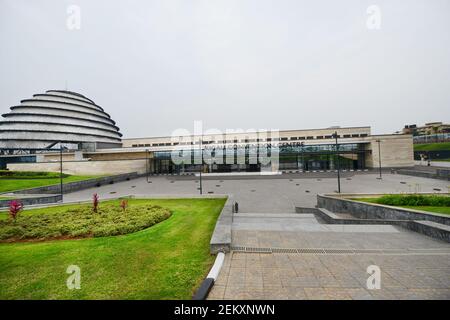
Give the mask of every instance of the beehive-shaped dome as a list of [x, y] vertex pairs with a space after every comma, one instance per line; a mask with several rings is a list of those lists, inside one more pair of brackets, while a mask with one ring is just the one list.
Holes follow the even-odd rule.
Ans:
[[49, 90], [42, 94], [34, 94], [33, 98], [22, 100], [20, 105], [12, 106], [10, 112], [2, 115], [4, 119], [0, 123], [0, 147], [7, 148], [45, 148], [59, 142], [74, 144], [90, 143], [101, 144], [108, 146], [120, 146], [122, 135], [112, 119], [103, 109], [90, 99], [78, 93], [62, 90]]

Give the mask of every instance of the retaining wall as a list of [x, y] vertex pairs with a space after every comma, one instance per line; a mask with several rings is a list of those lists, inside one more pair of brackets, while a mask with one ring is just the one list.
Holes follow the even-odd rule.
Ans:
[[[102, 185], [111, 184], [122, 181], [129, 180], [136, 178], [139, 176], [136, 172], [129, 173], [116, 175], [104, 177], [95, 178], [87, 180], [72, 182], [63, 184], [63, 193], [68, 193], [72, 192], [101, 186]], [[57, 185], [53, 185], [33, 188], [21, 190], [14, 191], [13, 194], [56, 194], [60, 193], [60, 186], [58, 183]]]
[[[317, 203], [319, 208], [324, 208], [330, 211], [338, 213], [350, 213], [355, 217], [361, 219], [373, 219], [396, 220], [421, 220], [430, 221], [446, 225], [450, 225], [450, 216], [436, 213], [430, 213], [422, 211], [410, 209], [393, 207], [379, 204], [365, 203], [343, 198], [340, 196], [319, 194], [317, 197]], [[379, 196], [373, 194], [365, 195], [359, 194], [354, 197], [373, 196]], [[353, 195], [344, 195], [348, 197]]]
[[47, 195], [32, 197], [25, 197], [23, 198], [19, 195], [13, 199], [1, 200], [0, 201], [0, 208], [9, 207], [10, 200], [11, 201], [15, 199], [18, 200], [25, 206], [32, 205], [46, 204], [58, 202], [62, 200], [62, 198], [60, 194], [55, 194], [57, 195]]

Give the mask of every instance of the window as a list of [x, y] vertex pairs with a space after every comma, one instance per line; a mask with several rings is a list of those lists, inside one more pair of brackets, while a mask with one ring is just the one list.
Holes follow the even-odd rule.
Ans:
[[286, 137], [281, 137], [281, 141], [286, 141], [289, 139]]
[[297, 140], [299, 138], [297, 137], [291, 137], [290, 140]]
[[321, 136], [316, 136], [316, 139], [323, 139], [325, 137]]
[[138, 147], [138, 145], [136, 144], [132, 144], [132, 147]]
[[344, 134], [343, 137], [345, 138], [349, 138], [352, 136], [349, 134]]
[[315, 138], [312, 136], [307, 136], [306, 138], [307, 140], [311, 140]]
[[301, 140], [305, 140], [305, 137], [300, 137], [297, 139]]
[[350, 136], [355, 137], [359, 137], [359, 134], [353, 134]]
[[369, 135], [367, 134], [360, 134], [360, 137], [367, 137]]

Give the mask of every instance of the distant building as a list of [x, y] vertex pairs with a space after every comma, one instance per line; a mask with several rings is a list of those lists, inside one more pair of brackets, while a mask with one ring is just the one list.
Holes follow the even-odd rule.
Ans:
[[415, 124], [407, 125], [406, 124], [402, 130], [403, 135], [404, 134], [411, 134], [415, 136], [420, 136], [437, 134], [444, 133], [450, 133], [450, 124], [445, 124], [441, 122], [431, 122], [429, 123], [425, 123], [425, 125], [423, 126], [418, 126]]

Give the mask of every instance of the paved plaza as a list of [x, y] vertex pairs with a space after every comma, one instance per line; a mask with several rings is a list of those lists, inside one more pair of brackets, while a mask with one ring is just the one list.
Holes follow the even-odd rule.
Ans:
[[[239, 213], [234, 216], [232, 227], [232, 252], [226, 255], [224, 265], [208, 299], [450, 299], [450, 244], [396, 226], [386, 225], [328, 225], [317, 219], [313, 213], [295, 213], [295, 206], [315, 207], [317, 193], [327, 193], [336, 191], [336, 177], [328, 175], [309, 176], [305, 174], [287, 176], [283, 178], [234, 179], [222, 178], [203, 180], [204, 194], [227, 194], [239, 203]], [[142, 178], [65, 195], [65, 201], [89, 200], [96, 191], [101, 199], [130, 195], [178, 195], [198, 194], [198, 178], [150, 177], [151, 184]], [[342, 180], [342, 193], [430, 192], [448, 192], [448, 181], [385, 173], [379, 181], [374, 173], [346, 174]], [[381, 270], [381, 289], [368, 290], [366, 282], [369, 276], [366, 268], [371, 265], [377, 265]]]
[[[260, 179], [237, 179], [217, 178], [213, 180], [203, 179], [203, 194], [227, 194], [239, 203], [239, 212], [294, 213], [294, 206], [312, 207], [316, 206], [316, 194], [321, 193], [329, 193], [337, 190], [337, 180], [334, 173], [319, 174], [307, 173], [288, 175], [282, 179], [277, 177]], [[148, 180], [152, 182], [148, 184], [145, 177], [92, 189], [83, 190], [65, 195], [64, 201], [75, 201], [90, 200], [94, 192], [98, 193], [101, 199], [112, 198], [130, 195], [181, 195], [198, 194], [199, 181], [198, 177], [154, 176]], [[437, 192], [432, 189], [439, 189], [443, 192], [448, 192], [448, 181], [393, 174], [384, 174], [382, 180], [376, 180], [377, 174], [358, 173], [347, 173], [341, 180], [341, 193], [412, 192], [416, 191], [425, 192]]]

